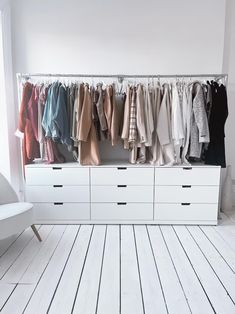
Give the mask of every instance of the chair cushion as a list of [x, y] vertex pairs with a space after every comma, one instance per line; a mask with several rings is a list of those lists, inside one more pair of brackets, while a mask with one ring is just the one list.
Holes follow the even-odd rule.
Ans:
[[32, 203], [22, 202], [18, 202], [16, 203], [12, 203], [8, 204], [0, 205], [0, 220], [6, 219], [13, 216], [17, 215], [32, 209], [33, 208], [33, 204]]

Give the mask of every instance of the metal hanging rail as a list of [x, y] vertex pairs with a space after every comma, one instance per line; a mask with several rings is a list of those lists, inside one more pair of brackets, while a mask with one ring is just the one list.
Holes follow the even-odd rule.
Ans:
[[42, 77], [60, 77], [65, 78], [63, 77], [74, 78], [78, 77], [85, 78], [136, 78], [174, 78], [183, 77], [181, 78], [189, 77], [187, 78], [193, 77], [197, 78], [202, 77], [207, 77], [211, 78], [213, 77], [218, 78], [216, 77], [221, 77], [223, 78], [228, 76], [228, 74], [176, 74], [171, 75], [173, 74], [161, 75], [163, 74], [155, 75], [150, 75], [152, 74], [144, 75], [135, 74], [130, 75], [122, 74], [111, 75], [107, 74], [67, 74], [61, 74], [44, 73], [46, 74], [40, 73], [27, 73], [21, 74], [23, 73], [17, 73], [17, 77], [21, 78]]

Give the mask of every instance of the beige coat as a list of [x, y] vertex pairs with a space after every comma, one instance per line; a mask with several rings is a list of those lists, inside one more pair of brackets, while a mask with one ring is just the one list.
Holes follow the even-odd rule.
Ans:
[[94, 124], [92, 120], [92, 100], [87, 83], [84, 87], [84, 97], [82, 105], [81, 112], [80, 121], [78, 129], [78, 139], [80, 142], [79, 150], [80, 164], [85, 165], [100, 165], [100, 157], [98, 144], [96, 132]]

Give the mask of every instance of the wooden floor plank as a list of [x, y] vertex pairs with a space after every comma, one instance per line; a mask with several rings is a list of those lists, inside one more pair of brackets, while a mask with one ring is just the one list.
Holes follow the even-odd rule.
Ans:
[[32, 240], [33, 236], [31, 229], [26, 229], [28, 230], [25, 230], [6, 252], [3, 256], [0, 257], [0, 279], [1, 279], [14, 262], [31, 240]]
[[[233, 270], [235, 273], [235, 252], [231, 246], [227, 241], [226, 242], [222, 236], [221, 238], [220, 232], [217, 231], [214, 227], [208, 226], [201, 226], [200, 228], [205, 234], [211, 242], [213, 244], [223, 257]], [[224, 237], [226, 237], [225, 234], [227, 232], [220, 230], [224, 233]]]
[[16, 285], [12, 284], [0, 284], [0, 313], [3, 306], [7, 300], [10, 296]]
[[225, 261], [223, 258], [214, 247], [199, 227], [195, 226], [189, 226], [191, 227], [187, 227], [187, 228], [200, 248], [206, 258], [212, 267], [223, 284], [226, 290], [230, 296], [233, 300], [235, 303], [235, 274]]
[[99, 286], [100, 274], [102, 263], [102, 259], [104, 247], [106, 228], [106, 226], [102, 225], [96, 225], [94, 228], [88, 252], [79, 287], [76, 297], [74, 306], [73, 313], [80, 314], [94, 314], [96, 310], [98, 292]]
[[209, 314], [214, 312], [206, 295], [187, 257], [172, 227], [170, 226], [160, 226], [161, 230], [169, 251], [175, 267], [179, 276], [192, 313], [198, 314], [205, 313]]
[[149, 314], [162, 313], [162, 314], [167, 313], [167, 311], [162, 289], [157, 269], [154, 260], [153, 255], [149, 241], [148, 234], [145, 226], [136, 226], [134, 227], [136, 242], [137, 250], [140, 272], [141, 281], [143, 293], [144, 306], [145, 310], [145, 314]]
[[51, 300], [56, 289], [70, 252], [75, 240], [79, 227], [74, 225], [70, 225], [72, 226], [67, 226], [63, 236], [58, 245], [49, 263], [42, 276], [26, 308], [24, 313], [27, 314], [37, 313], [38, 309], [40, 309], [40, 313], [46, 313], [50, 305]]
[[230, 314], [235, 312], [235, 308], [233, 303], [223, 286], [221, 284], [216, 275], [198, 247], [194, 240], [185, 226], [173, 226], [182, 244], [185, 249], [187, 255], [190, 260], [192, 265], [196, 272], [198, 277], [199, 278], [216, 313]]
[[156, 262], [159, 272], [160, 279], [162, 284], [163, 292], [164, 293], [167, 306], [169, 313], [175, 314], [182, 313], [180, 314], [187, 313], [191, 313], [190, 309], [180, 282], [166, 246], [160, 230], [159, 226], [148, 226], [148, 230]]
[[35, 284], [39, 281], [40, 277], [47, 265], [61, 238], [62, 237], [65, 230], [65, 225], [56, 225], [58, 226], [54, 226], [47, 238], [44, 238], [44, 240], [39, 248], [37, 253], [29, 266], [20, 280], [19, 283], [30, 284]]
[[[28, 300], [30, 297], [35, 285], [21, 285], [19, 284], [13, 292], [10, 298], [6, 304], [1, 312], [1, 314], [22, 314], [24, 309], [26, 300]], [[38, 310], [38, 312], [33, 312], [36, 313], [43, 313]]]
[[5, 239], [0, 240], [0, 257], [4, 255], [10, 247], [17, 239], [22, 233], [23, 232], [16, 234], [9, 237]]
[[143, 302], [141, 290], [141, 285], [139, 275], [135, 245], [134, 235], [133, 231], [133, 227], [129, 225], [125, 226], [121, 226], [121, 314], [130, 314], [128, 313], [142, 314], [144, 313]]
[[[1, 281], [7, 283], [18, 283], [26, 270], [38, 252], [41, 246], [42, 247], [44, 242], [39, 242], [37, 238], [33, 237], [32, 239], [24, 249], [23, 251], [9, 269], [3, 277]], [[41, 228], [40, 233], [45, 240], [49, 234], [53, 228], [54, 227], [50, 225], [46, 225]]]
[[97, 309], [98, 314], [110, 313], [115, 314], [119, 314], [120, 308], [120, 239], [119, 226], [108, 226], [107, 229], [106, 241], [105, 248], [104, 257], [100, 287]]
[[91, 225], [84, 225], [80, 227], [80, 229], [77, 238], [63, 274], [55, 294], [50, 307], [49, 312], [50, 314], [54, 313], [55, 314], [61, 313], [66, 314], [70, 314], [71, 313], [76, 292], [82, 272], [86, 258], [87, 251], [89, 246], [89, 243], [93, 229]]

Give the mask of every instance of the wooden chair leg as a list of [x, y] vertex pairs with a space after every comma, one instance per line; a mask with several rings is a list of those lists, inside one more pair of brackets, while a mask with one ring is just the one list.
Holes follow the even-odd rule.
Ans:
[[41, 242], [42, 240], [37, 229], [34, 224], [32, 225], [31, 226], [31, 227], [38, 240]]

